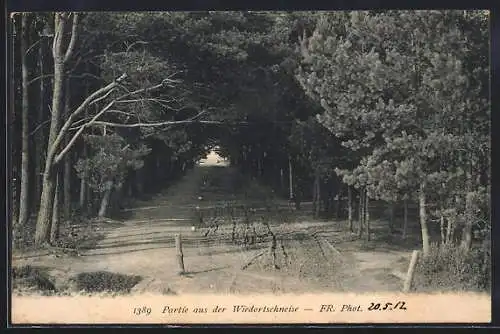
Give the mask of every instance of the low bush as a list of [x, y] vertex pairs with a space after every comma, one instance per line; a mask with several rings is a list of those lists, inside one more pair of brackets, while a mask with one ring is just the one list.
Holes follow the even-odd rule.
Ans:
[[429, 256], [419, 259], [416, 269], [414, 285], [417, 291], [489, 291], [491, 282], [491, 266], [490, 247], [486, 242], [482, 245], [474, 248], [467, 252], [460, 247], [453, 245], [444, 245], [432, 244]]
[[132, 275], [127, 275], [102, 271], [96, 272], [86, 272], [78, 274], [75, 278], [76, 286], [80, 291], [93, 292], [116, 292], [129, 293], [134, 286], [142, 280], [142, 276]]
[[19, 288], [29, 288], [44, 291], [42, 292], [52, 291], [56, 290], [55, 286], [44, 268], [33, 267], [29, 265], [19, 267], [12, 267], [12, 284], [14, 289]]

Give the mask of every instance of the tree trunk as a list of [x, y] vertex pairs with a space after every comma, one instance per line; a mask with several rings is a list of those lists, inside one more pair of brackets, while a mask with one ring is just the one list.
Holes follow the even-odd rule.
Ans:
[[319, 208], [320, 204], [319, 191], [318, 191], [320, 179], [319, 181], [319, 174], [316, 170], [314, 176], [313, 189], [313, 205], [314, 213], [313, 213], [315, 218], [318, 218], [319, 214]]
[[53, 206], [51, 223], [50, 234], [50, 245], [54, 245], [56, 241], [59, 237], [60, 219], [60, 212], [59, 208], [60, 200], [60, 179], [59, 174], [60, 173], [56, 172], [56, 176]]
[[317, 196], [316, 187], [316, 176], [315, 178], [314, 176], [311, 190], [312, 192], [312, 210], [313, 217], [316, 217]]
[[473, 209], [473, 198], [474, 194], [471, 192], [467, 192], [466, 196], [465, 205], [465, 225], [462, 232], [462, 237], [461, 246], [464, 250], [469, 251], [471, 247], [472, 241], [472, 227], [473, 213], [472, 215]]
[[114, 191], [112, 191], [110, 198], [111, 208], [118, 211], [122, 209], [121, 203], [123, 203], [123, 199], [125, 196], [124, 191], [125, 193], [125, 188], [123, 187], [123, 183], [118, 183]]
[[21, 137], [22, 141], [21, 168], [21, 183], [20, 192], [18, 225], [21, 227], [25, 226], [29, 215], [29, 127], [28, 110], [29, 106], [28, 87], [28, 68], [26, 56], [28, 33], [29, 28], [28, 25], [28, 13], [22, 13], [21, 55], [22, 61], [22, 114], [21, 118], [22, 126], [22, 132]]
[[49, 241], [49, 234], [51, 225], [51, 221], [54, 197], [55, 179], [53, 168], [51, 165], [51, 161], [46, 161], [46, 170], [43, 175], [43, 183], [42, 192], [40, 200], [40, 206], [38, 215], [36, 228], [35, 235], [35, 244], [39, 246]]
[[[79, 204], [80, 210], [81, 208], [84, 212], [87, 208], [87, 187], [88, 169], [84, 167], [82, 178], [81, 176], [80, 185]], [[83, 150], [82, 157], [84, 160], [87, 156], [87, 145], [85, 142], [83, 145]]]
[[[63, 190], [64, 198], [64, 211], [63, 209], [65, 219], [69, 219], [71, 212], [71, 154], [66, 154], [64, 161], [64, 171], [63, 186], [64, 186]], [[69, 78], [66, 78], [65, 83], [64, 97], [64, 101], [65, 117], [70, 114], [70, 82]], [[66, 145], [69, 141], [69, 138], [67, 136]]]
[[260, 156], [257, 159], [257, 173], [258, 177], [262, 177], [263, 173], [262, 160]]
[[365, 192], [365, 203], [366, 207], [365, 212], [365, 218], [366, 236], [366, 240], [369, 241], [370, 241], [370, 225], [369, 206], [369, 198], [366, 193], [366, 190]]
[[289, 199], [292, 200], [293, 200], [294, 195], [293, 188], [293, 170], [291, 157], [289, 157]]
[[468, 166], [468, 169], [466, 173], [466, 183], [465, 206], [465, 225], [462, 232], [462, 237], [461, 246], [465, 251], [469, 251], [471, 247], [472, 241], [472, 228], [474, 216], [474, 203], [473, 180], [473, 173], [475, 169], [475, 165], [472, 161]]
[[318, 173], [316, 185], [317, 200], [316, 207], [316, 214], [315, 214], [317, 218], [320, 216], [321, 208], [321, 181]]
[[421, 229], [422, 239], [423, 255], [428, 257], [430, 250], [430, 239], [427, 224], [426, 196], [425, 191], [425, 183], [421, 183], [419, 191], [419, 212]]
[[[81, 176], [80, 183], [79, 206], [82, 212], [86, 212], [88, 208], [88, 181], [87, 183], [88, 175], [88, 168], [84, 168], [82, 178]], [[83, 147], [82, 152], [82, 159], [86, 159], [88, 154], [88, 149], [87, 144], [84, 136], [82, 142]], [[90, 91], [90, 85], [87, 80], [85, 83], [85, 96], [88, 96]], [[87, 73], [90, 72], [88, 62], [85, 67], [85, 70]], [[85, 117], [88, 117], [88, 109], [84, 111]]]
[[390, 201], [388, 209], [389, 213], [389, 232], [391, 235], [394, 231], [394, 203]]
[[446, 236], [446, 243], [450, 243], [452, 239], [453, 230], [454, 226], [454, 218], [452, 217], [448, 217], [447, 225]]
[[359, 192], [359, 211], [358, 218], [359, 222], [358, 233], [359, 238], [363, 237], [362, 236], [364, 223], [364, 208], [365, 210], [364, 201], [364, 190], [361, 188]]
[[39, 210], [37, 220], [35, 236], [35, 245], [39, 246], [45, 243], [49, 242], [51, 221], [51, 215], [53, 206], [54, 196], [55, 176], [53, 172], [53, 161], [55, 153], [52, 148], [60, 127], [61, 105], [61, 101], [64, 78], [64, 58], [62, 48], [62, 37], [65, 31], [65, 19], [60, 18], [60, 14], [55, 13], [55, 39], [53, 47], [54, 65], [53, 88], [52, 104], [50, 129], [47, 147], [47, 153], [42, 186], [42, 191]]
[[63, 183], [64, 189], [63, 187], [64, 205], [64, 215], [65, 219], [69, 219], [71, 215], [71, 155], [67, 154], [64, 160], [64, 172]]
[[35, 167], [35, 185], [34, 190], [36, 199], [35, 203], [39, 202], [41, 192], [43, 168], [45, 145], [44, 146], [45, 138], [45, 133], [43, 123], [45, 119], [45, 81], [43, 77], [44, 75], [44, 63], [45, 41], [42, 39], [39, 44], [39, 49], [38, 62], [40, 79], [38, 108], [37, 121], [39, 128], [35, 135], [36, 148]]
[[100, 218], [105, 217], [108, 207], [112, 191], [113, 183], [113, 181], [107, 181], [106, 184], [106, 189], [102, 199], [98, 215]]
[[129, 178], [126, 184], [127, 190], [127, 197], [132, 198], [133, 196], [133, 191], [132, 180]]
[[283, 170], [284, 169], [280, 168], [280, 193], [285, 189], [284, 184], [284, 175]]
[[[8, 209], [12, 213], [11, 222], [13, 226], [13, 232], [15, 232], [19, 218], [19, 165], [18, 144], [19, 140], [11, 137], [10, 143], [11, 159], [11, 166], [10, 175], [11, 179], [10, 188], [10, 206]], [[9, 78], [11, 82], [9, 94], [10, 100], [9, 120], [10, 124], [9, 127], [12, 134], [17, 134], [19, 132], [17, 117], [18, 119], [17, 108], [19, 98], [17, 93], [19, 84], [17, 79], [18, 77], [15, 64], [17, 60], [16, 52], [12, 52], [12, 56], [10, 60], [10, 69]], [[11, 21], [13, 25], [11, 32], [16, 34], [18, 36], [22, 36], [18, 16], [14, 16]], [[16, 38], [11, 38], [11, 46], [12, 50], [16, 50]], [[14, 239], [17, 236], [13, 236]]]
[[441, 214], [440, 217], [440, 227], [441, 243], [442, 245], [446, 244], [446, 231], [445, 222], [445, 218], [443, 214]]
[[408, 220], [408, 204], [406, 198], [404, 201], [403, 207], [404, 205], [404, 218], [402, 235], [402, 239], [405, 240], [407, 236]]
[[339, 185], [339, 190], [336, 196], [335, 215], [337, 219], [340, 219], [341, 205], [341, 201], [342, 193], [341, 188]]
[[155, 173], [157, 180], [161, 181], [158, 183], [162, 183], [164, 176], [164, 172], [162, 169], [161, 159], [160, 155], [157, 155], [155, 158]]
[[353, 211], [352, 194], [352, 190], [351, 186], [348, 185], [348, 217], [349, 231], [352, 232], [353, 232]]
[[137, 195], [140, 196], [143, 194], [144, 190], [144, 186], [143, 173], [144, 167], [143, 167], [135, 171], [135, 182]]

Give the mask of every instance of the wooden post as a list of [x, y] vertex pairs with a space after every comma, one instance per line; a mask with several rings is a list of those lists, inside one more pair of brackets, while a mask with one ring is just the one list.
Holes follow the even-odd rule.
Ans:
[[178, 233], [175, 237], [176, 254], [179, 267], [179, 275], [181, 275], [185, 273], [185, 271], [183, 259], [182, 244], [181, 235], [179, 234]]
[[414, 250], [412, 254], [412, 255], [406, 278], [404, 283], [403, 292], [407, 293], [411, 290], [411, 286], [413, 281], [414, 272], [418, 259], [420, 252], [421, 251], [415, 250]]

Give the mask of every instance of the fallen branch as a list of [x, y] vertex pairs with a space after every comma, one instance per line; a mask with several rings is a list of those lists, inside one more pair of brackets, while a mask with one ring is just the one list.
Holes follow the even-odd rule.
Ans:
[[322, 238], [326, 245], [335, 253], [341, 257], [342, 257], [342, 254], [334, 247], [333, 246], [329, 241], [323, 238]]
[[313, 235], [313, 239], [317, 242], [318, 246], [319, 247], [322, 254], [325, 259], [327, 259], [327, 257], [324, 251], [322, 245], [321, 247], [321, 243], [319, 239], [316, 235]]
[[254, 261], [258, 258], [266, 253], [266, 250], [265, 250], [261, 252], [250, 259], [246, 264], [241, 267], [241, 270], [244, 270], [254, 262], [252, 261]]
[[285, 263], [288, 262], [288, 255], [285, 250], [284, 243], [283, 245], [283, 241], [280, 237], [280, 241], [279, 239], [280, 243], [281, 249], [283, 253], [285, 259]]
[[263, 223], [265, 224], [268, 229], [269, 236], [270, 234], [272, 238], [272, 242], [269, 250], [273, 260], [273, 266], [275, 269], [279, 269], [279, 268], [276, 263], [276, 255], [277, 239], [275, 234], [271, 230], [268, 222]]
[[395, 270], [394, 270], [390, 273], [394, 276], [404, 281], [406, 280], [406, 274], [403, 273], [399, 271]]

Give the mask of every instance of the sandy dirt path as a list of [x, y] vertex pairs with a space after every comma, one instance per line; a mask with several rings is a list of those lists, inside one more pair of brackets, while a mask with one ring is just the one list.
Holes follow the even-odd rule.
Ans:
[[[164, 191], [145, 201], [135, 203], [134, 207], [126, 209], [127, 219], [120, 222], [118, 227], [103, 228], [104, 237], [94, 248], [76, 257], [61, 257], [47, 256], [14, 260], [14, 265], [30, 264], [50, 267], [54, 276], [62, 282], [78, 272], [105, 271], [142, 276], [143, 280], [132, 289], [138, 292], [181, 293], [248, 293], [271, 292], [277, 293], [296, 292], [315, 292], [336, 290], [360, 292], [398, 290], [401, 282], [390, 275], [390, 271], [404, 253], [393, 253], [372, 251], [368, 252], [349, 251], [340, 255], [351, 265], [342, 269], [346, 271], [341, 282], [329, 282], [328, 277], [321, 280], [301, 277], [277, 270], [241, 270], [241, 266], [262, 249], [244, 250], [239, 246], [204, 242], [200, 231], [191, 229], [194, 223], [194, 206], [210, 206], [222, 200], [241, 201], [232, 191], [232, 181], [235, 171], [229, 168], [198, 167], [191, 170], [179, 181]], [[182, 276], [178, 276], [173, 236], [180, 232], [185, 240], [184, 253], [184, 261], [187, 274]], [[211, 193], [209, 189], [202, 190], [203, 181], [209, 180], [215, 173], [219, 179], [218, 188]], [[321, 223], [327, 228], [332, 227], [332, 222]]]

